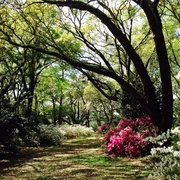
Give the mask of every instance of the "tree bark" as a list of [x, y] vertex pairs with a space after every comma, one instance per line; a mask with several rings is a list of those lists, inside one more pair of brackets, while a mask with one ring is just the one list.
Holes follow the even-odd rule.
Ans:
[[150, 1], [136, 1], [138, 0], [134, 1], [136, 2], [141, 6], [145, 13], [147, 17], [149, 24], [154, 35], [154, 40], [156, 48], [156, 53], [157, 53], [160, 71], [161, 78], [162, 92], [162, 118], [160, 123], [159, 126], [160, 131], [163, 132], [172, 127], [173, 117], [173, 95], [172, 90], [171, 73], [166, 46], [166, 45], [162, 29], [162, 23], [157, 9], [157, 5], [159, 1], [157, 0], [153, 3]]

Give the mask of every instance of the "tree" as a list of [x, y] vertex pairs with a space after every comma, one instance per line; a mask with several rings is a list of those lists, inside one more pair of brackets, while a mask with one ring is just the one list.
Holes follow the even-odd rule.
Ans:
[[90, 120], [89, 115], [90, 117], [90, 111], [87, 107], [87, 102], [84, 97], [84, 89], [87, 85], [87, 81], [85, 77], [81, 74], [75, 70], [72, 69], [71, 74], [69, 74], [69, 77], [68, 77], [71, 88], [67, 91], [65, 100], [67, 107], [67, 111], [66, 118], [69, 122], [69, 124], [78, 124], [85, 125], [89, 127], [90, 125]]
[[[171, 76], [170, 68], [163, 30], [163, 25], [161, 19], [163, 15], [159, 8], [160, 4], [159, 0], [149, 1], [151, 0], [113, 1], [106, 0], [102, 1], [97, 0], [91, 1], [63, 1], [45, 0], [37, 4], [31, 3], [25, 8], [32, 7], [39, 8], [48, 4], [55, 5], [54, 10], [59, 13], [59, 17], [57, 14], [50, 18], [56, 22], [53, 26], [54, 30], [58, 28], [58, 22], [64, 30], [69, 32], [84, 45], [82, 51], [77, 51], [78, 43], [72, 43], [70, 47], [61, 40], [54, 39], [52, 32], [52, 27], [46, 24], [45, 28], [35, 34], [31, 32], [27, 32], [27, 34], [36, 35], [41, 40], [41, 44], [38, 48], [32, 45], [30, 40], [22, 41], [16, 40], [24, 38], [15, 33], [17, 28], [12, 28], [12, 25], [2, 22], [6, 28], [6, 32], [1, 25], [0, 29], [1, 37], [13, 45], [25, 48], [31, 48], [35, 50], [55, 57], [65, 61], [83, 73], [103, 95], [112, 100], [119, 101], [119, 87], [116, 89], [110, 86], [107, 81], [114, 80], [137, 100], [151, 118], [154, 124], [158, 127], [161, 133], [172, 127], [173, 106], [173, 102]], [[149, 71], [152, 66], [152, 59], [158, 68], [159, 80], [161, 84], [161, 92], [162, 96], [159, 98], [157, 93], [160, 89], [156, 89], [153, 76]], [[146, 26], [142, 38], [138, 41], [135, 37], [136, 33], [134, 27], [137, 22], [141, 29]], [[144, 55], [141, 51], [143, 47], [147, 47], [147, 40], [154, 47], [148, 55]], [[96, 26], [89, 26], [96, 32], [89, 33], [83, 24], [85, 22], [93, 22]], [[142, 89], [140, 90], [133, 84], [135, 78], [141, 83]], [[69, 7], [69, 11], [62, 11], [61, 7]], [[107, 76], [106, 81], [101, 81], [101, 76]], [[66, 15], [65, 21], [61, 18]], [[69, 18], [69, 22], [66, 23], [67, 18]], [[11, 35], [17, 36], [13, 39]], [[32, 24], [27, 24], [32, 28]], [[43, 31], [45, 36], [41, 36]], [[99, 74], [98, 79], [96, 74]]]
[[65, 114], [65, 110], [64, 99], [67, 93], [66, 91], [71, 88], [71, 86], [67, 79], [68, 76], [66, 72], [69, 68], [67, 64], [63, 63], [59, 63], [55, 62], [50, 66], [45, 69], [42, 73], [39, 79], [39, 83], [37, 88], [35, 92], [37, 97], [36, 101], [37, 102], [33, 104], [38, 104], [37, 111], [42, 114], [49, 116], [49, 119], [52, 119], [54, 125], [58, 124], [62, 124], [64, 116], [66, 116]]
[[116, 119], [116, 114], [121, 114], [121, 110], [120, 103], [112, 100], [110, 100], [105, 97], [94, 87], [92, 83], [88, 83], [84, 89], [84, 98], [86, 101], [87, 102], [86, 105], [90, 112], [91, 122], [97, 126], [101, 126], [103, 124], [101, 123], [106, 123], [110, 125], [116, 125], [115, 122], [116, 124], [119, 120], [120, 119]]
[[[171, 127], [172, 123], [173, 104], [172, 91], [171, 79], [170, 70], [167, 53], [165, 41], [164, 36], [162, 30], [162, 24], [159, 13], [157, 8], [159, 1], [154, 1], [152, 2], [147, 0], [143, 1], [138, 0], [134, 0], [135, 3], [141, 7], [144, 12], [146, 16], [151, 30], [154, 36], [155, 47], [158, 58], [162, 87], [162, 110], [160, 110], [160, 106], [157, 100], [156, 94], [155, 93], [155, 89], [146, 69], [145, 68], [141, 58], [139, 56], [124, 33], [117, 26], [104, 12], [96, 8], [89, 3], [85, 3], [80, 1], [70, 1], [72, 2], [66, 1], [65, 2], [59, 1], [52, 1], [44, 0], [45, 3], [55, 4], [59, 6], [66, 6], [72, 8], [88, 11], [102, 21], [102, 22], [110, 31], [114, 36], [121, 44], [132, 61], [141, 80], [143, 85], [146, 98], [146, 102], [142, 102], [144, 101], [141, 97], [137, 97], [141, 105], [145, 105], [146, 109], [150, 115], [155, 125], [159, 127], [160, 131], [164, 131]], [[132, 93], [137, 96], [133, 89], [120, 78], [118, 78], [118, 82]], [[112, 12], [108, 7], [106, 3], [103, 3], [97, 0], [97, 4], [103, 8], [110, 13]]]

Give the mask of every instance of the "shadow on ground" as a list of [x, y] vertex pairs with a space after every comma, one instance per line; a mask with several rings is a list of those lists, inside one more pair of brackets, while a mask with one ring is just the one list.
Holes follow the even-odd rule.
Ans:
[[148, 163], [145, 159], [113, 158], [107, 157], [104, 153], [101, 148], [101, 137], [91, 137], [89, 138], [82, 138], [71, 140], [67, 140], [59, 147], [37, 148], [22, 148], [19, 155], [15, 157], [8, 157], [0, 158], [0, 179], [6, 180], [27, 180], [25, 179], [34, 180], [49, 180], [53, 179], [62, 180], [84, 180], [88, 179], [97, 180], [111, 180], [116, 179], [121, 180], [121, 179], [125, 180], [146, 179], [150, 171], [143, 167]]

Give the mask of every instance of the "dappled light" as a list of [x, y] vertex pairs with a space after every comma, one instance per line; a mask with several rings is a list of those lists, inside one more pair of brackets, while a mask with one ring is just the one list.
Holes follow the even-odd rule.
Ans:
[[99, 178], [110, 179], [118, 179], [129, 178], [133, 179], [134, 177], [142, 179], [147, 177], [150, 170], [144, 168], [148, 162], [146, 159], [134, 159], [134, 160], [127, 158], [113, 158], [105, 156], [101, 148], [101, 138], [97, 137], [85, 138], [80, 138], [71, 140], [67, 140], [59, 147], [37, 148], [22, 148], [21, 154], [15, 158], [11, 159], [1, 159], [0, 174], [1, 179], [36, 179], [40, 178], [55, 179], [81, 179], [91, 179], [93, 175], [93, 177], [98, 180]]
[[179, 180], [180, 174], [180, 74], [180, 0], [57, 0], [0, 0], [0, 180], [18, 180], [81, 179], [93, 179], [98, 180], [125, 179], [158, 179]]

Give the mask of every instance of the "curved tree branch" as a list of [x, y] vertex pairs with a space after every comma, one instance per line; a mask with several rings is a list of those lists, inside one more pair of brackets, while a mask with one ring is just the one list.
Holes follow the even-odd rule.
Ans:
[[[114, 36], [119, 41], [134, 64], [136, 70], [140, 77], [144, 87], [144, 91], [147, 99], [147, 101], [151, 108], [150, 110], [151, 112], [151, 116], [154, 121], [156, 125], [159, 124], [161, 117], [159, 103], [157, 100], [154, 86], [142, 61], [139, 55], [138, 55], [128, 39], [127, 38], [125, 34], [113, 23], [109, 17], [100, 10], [86, 3], [79, 1], [59, 1], [46, 0], [42, 1], [45, 2], [49, 4], [53, 4], [59, 6], [73, 8], [81, 10], [86, 11], [94, 15], [99, 19], [100, 19], [102, 23], [106, 25], [106, 26]], [[143, 2], [147, 0], [140, 1], [142, 0], [138, 0], [136, 1]]]

